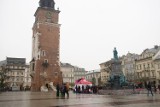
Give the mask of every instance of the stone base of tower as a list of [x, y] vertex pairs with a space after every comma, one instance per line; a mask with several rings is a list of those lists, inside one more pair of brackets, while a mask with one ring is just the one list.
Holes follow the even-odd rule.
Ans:
[[52, 86], [56, 87], [57, 84], [62, 84], [62, 76], [55, 78], [51, 80], [52, 79], [47, 79], [45, 80], [41, 79], [40, 82], [34, 82], [34, 80], [31, 84], [31, 91], [41, 91], [41, 87], [45, 87], [49, 90], [52, 90]]

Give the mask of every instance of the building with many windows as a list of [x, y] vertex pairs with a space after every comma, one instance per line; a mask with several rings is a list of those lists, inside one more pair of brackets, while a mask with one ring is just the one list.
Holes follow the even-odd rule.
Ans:
[[112, 62], [110, 59], [109, 61], [99, 64], [100, 66], [100, 70], [101, 76], [100, 74], [101, 78], [101, 84], [104, 85], [107, 83], [108, 83], [109, 77], [110, 77], [111, 67], [110, 69]]
[[[5, 72], [5, 74], [6, 74], [8, 78], [6, 80], [5, 78], [5, 83], [6, 83], [8, 87], [18, 86], [22, 89], [26, 87], [27, 84], [30, 88], [31, 84], [31, 78], [29, 74], [29, 67], [30, 66], [26, 65], [26, 59], [24, 58], [15, 58], [7, 57], [6, 60], [0, 62], [1, 72]], [[28, 81], [25, 80], [27, 79]]]
[[31, 86], [31, 82], [30, 69], [28, 63], [25, 68], [24, 77], [24, 87], [26, 88], [30, 88]]
[[137, 60], [135, 60], [135, 68], [136, 66], [135, 70], [136, 74], [136, 79], [140, 81], [146, 81], [144, 82], [150, 81], [155, 82], [157, 81], [156, 70], [155, 65], [155, 61], [153, 59], [156, 54], [157, 54], [160, 49], [160, 46], [156, 46], [153, 48], [149, 49], [145, 49], [141, 54]]
[[68, 63], [61, 63], [61, 70], [64, 84], [66, 82], [67, 82], [71, 84], [72, 86], [75, 82], [75, 81], [81, 78], [84, 78], [86, 73], [85, 69], [84, 68], [80, 68], [76, 66], [74, 66]]
[[84, 68], [79, 68], [81, 67], [74, 66], [74, 82], [79, 79], [81, 78], [85, 78], [85, 76], [87, 72]]
[[60, 70], [61, 68], [63, 81], [65, 84], [67, 82], [72, 84], [73, 82], [74, 84], [74, 68], [71, 64], [67, 63], [61, 63]]
[[96, 70], [87, 71], [86, 76], [86, 80], [90, 81], [90, 83], [91, 81], [93, 85], [99, 85], [101, 81], [101, 76], [100, 69], [94, 69]]
[[159, 52], [153, 57], [153, 61], [155, 66], [156, 78], [156, 83], [159, 84], [160, 84], [160, 49]]
[[134, 81], [135, 79], [135, 60], [138, 59], [139, 55], [137, 54], [127, 53], [127, 55], [124, 55], [122, 59], [122, 70], [125, 77], [127, 81]]

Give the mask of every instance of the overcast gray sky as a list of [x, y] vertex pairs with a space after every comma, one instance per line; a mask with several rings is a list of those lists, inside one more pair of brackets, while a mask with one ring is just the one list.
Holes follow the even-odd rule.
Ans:
[[[86, 70], [99, 69], [99, 64], [108, 60], [113, 57], [113, 50], [116, 46], [119, 56], [126, 55], [128, 51], [132, 53], [140, 54], [143, 50], [147, 48], [151, 48], [155, 45], [160, 45], [160, 0], [55, 0], [56, 4], [56, 8], [60, 7], [59, 8], [61, 12], [60, 15], [59, 23], [63, 25], [61, 26], [60, 39], [60, 58], [61, 62], [66, 62], [80, 67], [84, 67]], [[0, 60], [4, 60], [8, 57], [21, 57], [26, 58], [28, 63], [31, 59], [31, 52], [32, 28], [34, 21], [34, 14], [38, 6], [39, 0], [0, 0]]]

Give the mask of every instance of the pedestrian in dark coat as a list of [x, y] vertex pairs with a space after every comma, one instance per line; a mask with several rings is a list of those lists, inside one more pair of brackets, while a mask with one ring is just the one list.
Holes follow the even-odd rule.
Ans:
[[56, 91], [56, 96], [59, 97], [59, 95], [60, 87], [58, 83], [56, 86], [57, 93]]
[[147, 94], [149, 97], [149, 93], [150, 91], [152, 96], [153, 96], [152, 87], [150, 82], [148, 82], [147, 87], [148, 93]]

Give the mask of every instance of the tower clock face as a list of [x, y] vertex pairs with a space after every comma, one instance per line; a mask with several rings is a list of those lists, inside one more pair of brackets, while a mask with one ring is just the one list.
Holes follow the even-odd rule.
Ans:
[[46, 18], [47, 18], [51, 19], [52, 17], [52, 16], [51, 12], [46, 12]]

